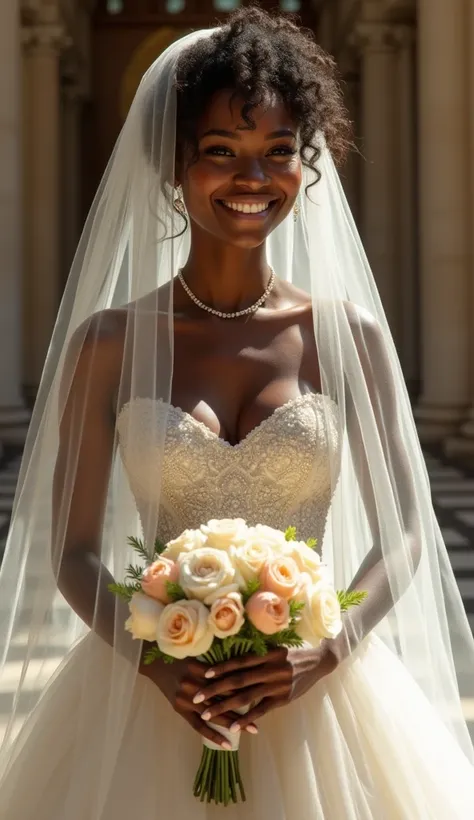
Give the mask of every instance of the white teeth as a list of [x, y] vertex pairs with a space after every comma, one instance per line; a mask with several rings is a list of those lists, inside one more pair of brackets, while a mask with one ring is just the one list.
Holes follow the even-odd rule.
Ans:
[[248, 214], [253, 213], [260, 213], [267, 210], [270, 204], [264, 203], [244, 204], [226, 201], [222, 200], [223, 204], [228, 208], [237, 211]]

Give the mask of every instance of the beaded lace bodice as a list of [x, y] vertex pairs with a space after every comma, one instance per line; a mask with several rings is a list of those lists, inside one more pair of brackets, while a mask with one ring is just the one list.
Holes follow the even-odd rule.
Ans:
[[160, 458], [154, 445], [154, 432], [162, 403], [146, 397], [133, 400], [133, 423], [130, 423], [131, 404], [124, 405], [117, 421], [121, 457], [140, 513], [159, 504], [158, 537], [165, 542], [177, 536], [186, 528], [196, 528], [210, 519], [242, 517], [251, 525], [261, 523], [285, 530], [289, 525], [296, 526], [300, 538], [322, 538], [340, 458], [341, 437], [337, 407], [331, 399], [320, 394], [307, 393], [280, 407], [236, 445], [229, 444], [181, 409], [169, 405], [163, 460], [160, 479]]

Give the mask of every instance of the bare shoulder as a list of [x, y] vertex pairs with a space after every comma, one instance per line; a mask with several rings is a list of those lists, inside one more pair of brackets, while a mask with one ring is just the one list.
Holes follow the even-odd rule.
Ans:
[[364, 307], [352, 302], [344, 301], [343, 306], [350, 326], [353, 331], [364, 332], [362, 331], [370, 332], [374, 334], [381, 332], [381, 329], [379, 323], [374, 315]]
[[71, 390], [80, 393], [97, 391], [102, 394], [111, 392], [120, 379], [127, 325], [128, 311], [124, 309], [106, 309], [91, 315], [76, 328], [69, 341], [61, 379], [61, 390], [64, 401]]

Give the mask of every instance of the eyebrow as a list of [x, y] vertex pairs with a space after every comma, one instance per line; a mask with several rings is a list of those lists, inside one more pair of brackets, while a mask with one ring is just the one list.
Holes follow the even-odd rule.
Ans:
[[[201, 135], [200, 139], [210, 136], [218, 136], [236, 140], [241, 140], [240, 135], [236, 132], [223, 129], [210, 129]], [[272, 132], [266, 135], [265, 139], [270, 140], [285, 137], [291, 137], [296, 139], [296, 134], [290, 129], [284, 128]], [[242, 128], [241, 130], [251, 130]]]

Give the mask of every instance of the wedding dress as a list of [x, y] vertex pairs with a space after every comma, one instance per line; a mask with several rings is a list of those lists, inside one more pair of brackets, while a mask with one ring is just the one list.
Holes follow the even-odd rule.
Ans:
[[[233, 820], [401, 820], [471, 820], [474, 816], [474, 770], [411, 676], [379, 637], [369, 636], [350, 658], [301, 698], [261, 719], [258, 736], [243, 736], [239, 753], [248, 802], [226, 808], [203, 805], [192, 796], [192, 787], [201, 752], [201, 739], [171, 707], [157, 688], [145, 678], [137, 677], [132, 704], [110, 781], [113, 787], [101, 794], [103, 757], [101, 751], [112, 729], [107, 713], [110, 678], [120, 673], [118, 657], [92, 632], [69, 653], [20, 733], [0, 783], [0, 817], [4, 820], [156, 820], [214, 820], [218, 817]], [[294, 524], [303, 538], [317, 536], [321, 543], [332, 496], [329, 462], [338, 458], [342, 442], [337, 405], [325, 395], [308, 393], [288, 402], [233, 447], [177, 407], [169, 407], [159, 503], [160, 539], [167, 540], [212, 518], [243, 516], [251, 524], [262, 523], [279, 528]], [[145, 398], [134, 400], [140, 422], [131, 438], [126, 424], [131, 405], [124, 405], [117, 422], [120, 453], [139, 510], [154, 502], [149, 487], [159, 484], [151, 439], [158, 402]], [[89, 665], [89, 677], [83, 675], [83, 664]]]

